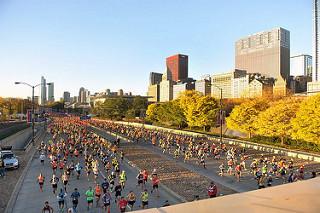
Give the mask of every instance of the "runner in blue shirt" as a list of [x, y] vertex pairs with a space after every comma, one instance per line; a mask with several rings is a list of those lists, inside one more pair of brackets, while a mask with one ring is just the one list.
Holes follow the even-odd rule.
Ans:
[[80, 163], [79, 161], [75, 167], [77, 174], [77, 178], [78, 180], [81, 172], [82, 166]]

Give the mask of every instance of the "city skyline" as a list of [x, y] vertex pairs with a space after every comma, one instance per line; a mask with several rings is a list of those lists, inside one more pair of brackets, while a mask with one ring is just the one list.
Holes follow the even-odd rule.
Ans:
[[[308, 54], [312, 56], [312, 13], [313, 7], [312, 0], [306, 2], [296, 1], [273, 1], [263, 2], [237, 1], [216, 3], [211, 1], [185, 2], [181, 5], [182, 1], [170, 1], [170, 7], [159, 2], [138, 1], [134, 3], [127, 1], [120, 3], [99, 1], [92, 3], [67, 3], [60, 1], [53, 3], [44, 3], [36, 0], [28, 2], [0, 2], [0, 19], [2, 23], [0, 30], [0, 43], [2, 47], [0, 51], [0, 73], [2, 77], [0, 97], [20, 97], [25, 98], [31, 94], [31, 90], [22, 90], [14, 85], [15, 80], [35, 84], [40, 83], [38, 79], [43, 76], [55, 83], [56, 100], [60, 99], [64, 91], [69, 91], [72, 97], [77, 94], [79, 88], [83, 86], [93, 93], [103, 91], [107, 88], [116, 91], [120, 88], [138, 95], [146, 95], [148, 86], [148, 77], [150, 72], [162, 73], [166, 65], [165, 58], [177, 54], [184, 54], [189, 56], [189, 76], [199, 80], [204, 73], [212, 75], [229, 71], [234, 68], [235, 41], [252, 34], [278, 27], [282, 27], [290, 31], [290, 55]], [[256, 24], [250, 24], [254, 19]], [[227, 13], [233, 14], [230, 18]]]

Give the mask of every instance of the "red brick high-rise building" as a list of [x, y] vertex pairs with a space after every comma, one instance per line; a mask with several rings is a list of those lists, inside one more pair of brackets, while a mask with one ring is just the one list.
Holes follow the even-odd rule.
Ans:
[[188, 56], [186, 55], [179, 54], [166, 58], [166, 66], [168, 67], [172, 74], [172, 80], [175, 81], [176, 81], [189, 78], [188, 77]]

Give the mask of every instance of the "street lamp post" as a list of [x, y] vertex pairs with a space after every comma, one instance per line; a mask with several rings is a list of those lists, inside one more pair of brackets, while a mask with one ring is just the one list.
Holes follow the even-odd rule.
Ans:
[[[32, 118], [31, 116], [32, 124], [32, 142], [33, 146], [35, 145], [34, 142], [34, 134], [35, 126], [34, 128], [35, 124], [35, 115], [34, 110], [35, 106], [34, 99], [34, 89], [38, 86], [43, 85], [43, 83], [33, 86], [27, 83], [23, 82], [15, 82], [15, 84], [24, 84], [32, 88]], [[51, 83], [47, 83], [47, 85], [51, 85]]]
[[220, 110], [219, 114], [220, 128], [220, 149], [222, 146], [222, 121], [223, 123], [222, 114], [223, 101], [222, 92], [222, 88], [221, 88], [218, 86], [214, 84], [209, 84], [212, 86], [213, 86], [217, 87], [220, 91]]

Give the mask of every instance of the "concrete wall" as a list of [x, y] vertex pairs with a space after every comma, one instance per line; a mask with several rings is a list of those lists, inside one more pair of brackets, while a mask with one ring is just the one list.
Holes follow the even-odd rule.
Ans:
[[26, 141], [30, 138], [31, 138], [32, 130], [31, 132], [31, 127], [24, 130], [20, 131], [17, 133], [11, 136], [0, 141], [0, 145], [3, 146], [12, 146], [13, 149], [23, 149], [23, 148], [25, 145]]
[[[13, 135], [0, 141], [0, 145], [3, 146], [12, 146], [12, 149], [17, 150], [24, 150], [26, 145], [31, 138], [32, 136], [32, 129], [31, 127], [24, 130], [20, 131]], [[41, 124], [37, 125], [35, 125], [35, 130], [36, 128], [35, 135], [36, 136], [39, 131], [40, 133], [41, 128]]]

